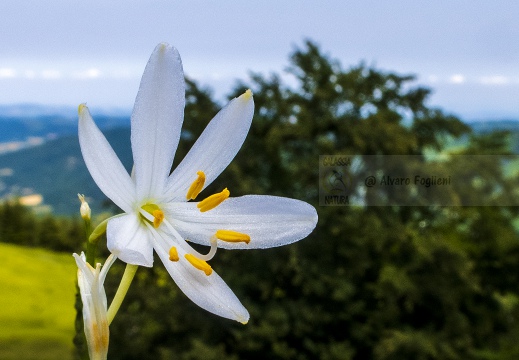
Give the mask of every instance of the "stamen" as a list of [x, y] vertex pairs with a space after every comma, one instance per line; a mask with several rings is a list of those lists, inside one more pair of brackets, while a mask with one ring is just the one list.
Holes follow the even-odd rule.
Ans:
[[199, 259], [191, 254], [186, 254], [185, 257], [194, 267], [200, 270], [204, 271], [204, 272], [207, 276], [211, 275], [212, 271], [211, 267], [207, 262], [200, 259]]
[[219, 239], [228, 242], [244, 242], [248, 244], [250, 241], [250, 236], [246, 234], [230, 230], [217, 230], [215, 236]]
[[186, 199], [189, 200], [194, 200], [202, 190], [205, 183], [205, 178], [206, 180], [205, 174], [202, 170], [197, 172], [198, 177], [191, 185], [186, 195]]
[[215, 194], [213, 194], [197, 204], [197, 206], [201, 212], [205, 212], [214, 208], [220, 204], [229, 197], [230, 193], [228, 189], [226, 187], [222, 192]]
[[169, 260], [174, 262], [179, 261], [178, 251], [177, 250], [175, 246], [172, 246], [169, 251]]

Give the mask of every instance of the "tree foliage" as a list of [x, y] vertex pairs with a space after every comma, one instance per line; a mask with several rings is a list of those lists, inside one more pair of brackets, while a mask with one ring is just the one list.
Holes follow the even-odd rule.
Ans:
[[10, 243], [33, 247], [37, 246], [58, 251], [76, 252], [81, 250], [84, 237], [84, 226], [78, 217], [57, 216], [50, 214], [39, 215], [32, 212], [31, 209], [20, 204], [16, 198], [0, 203], [0, 241]]

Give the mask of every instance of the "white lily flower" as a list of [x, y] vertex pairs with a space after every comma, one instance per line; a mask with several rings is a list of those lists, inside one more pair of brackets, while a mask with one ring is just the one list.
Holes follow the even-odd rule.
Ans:
[[95, 269], [87, 262], [83, 252], [81, 256], [77, 254], [73, 254], [78, 267], [78, 281], [83, 307], [84, 330], [86, 337], [90, 359], [95, 360], [107, 359], [108, 346], [109, 340], [109, 325], [107, 319], [107, 299], [103, 284], [107, 273], [116, 258], [114, 255], [110, 255], [101, 270], [101, 264], [98, 263]]
[[[105, 138], [94, 123], [86, 106], [79, 105], [79, 139], [85, 163], [98, 186], [125, 213], [109, 220], [107, 229], [108, 249], [126, 263], [151, 267], [154, 248], [169, 273], [183, 292], [199, 306], [217, 315], [246, 323], [250, 315], [232, 291], [207, 263], [215, 255], [217, 247], [232, 249], [266, 248], [295, 242], [307, 236], [316, 227], [317, 211], [310, 205], [299, 200], [270, 196], [246, 196], [230, 199], [228, 189], [197, 203], [191, 201], [227, 167], [242, 145], [251, 125], [254, 109], [253, 97], [250, 90], [233, 100], [214, 117], [178, 167], [170, 175], [170, 169], [180, 137], [185, 101], [185, 86], [181, 60], [177, 50], [167, 44], [159, 44], [152, 54], [143, 75], [131, 119], [131, 140], [135, 171], [129, 175]], [[200, 254], [188, 244], [187, 240], [210, 246], [208, 254]]]

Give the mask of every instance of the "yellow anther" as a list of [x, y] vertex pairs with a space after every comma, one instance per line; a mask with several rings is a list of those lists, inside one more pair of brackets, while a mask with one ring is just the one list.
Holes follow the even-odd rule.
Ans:
[[214, 208], [220, 204], [229, 197], [230, 193], [228, 189], [226, 187], [222, 192], [215, 194], [213, 194], [197, 204], [197, 206], [201, 212], [204, 212], [210, 210]]
[[249, 89], [245, 91], [243, 95], [242, 93], [243, 99], [244, 100], [249, 100], [252, 96], [253, 95], [251, 90]]
[[194, 200], [202, 190], [205, 183], [205, 178], [206, 180], [205, 174], [202, 170], [197, 172], [198, 177], [191, 185], [187, 193], [186, 198], [188, 200]]
[[230, 230], [217, 230], [216, 233], [216, 237], [220, 240], [222, 240], [228, 242], [244, 242], [248, 244], [250, 241], [250, 236], [246, 234]]
[[179, 261], [178, 251], [177, 251], [176, 247], [172, 246], [169, 251], [169, 260], [174, 262]]
[[211, 275], [212, 271], [212, 269], [210, 265], [205, 261], [198, 258], [191, 254], [186, 254], [185, 257], [194, 267], [200, 270], [204, 271], [204, 272], [207, 276]]

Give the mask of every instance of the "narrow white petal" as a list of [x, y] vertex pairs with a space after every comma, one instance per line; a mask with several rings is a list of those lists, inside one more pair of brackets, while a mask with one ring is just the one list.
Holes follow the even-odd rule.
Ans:
[[95, 124], [86, 105], [80, 105], [79, 110], [79, 119], [78, 130], [80, 146], [85, 163], [92, 177], [103, 193], [125, 212], [131, 211], [132, 204], [135, 200], [135, 187], [129, 175], [110, 145], [104, 136]]
[[156, 47], [150, 58], [143, 75], [131, 118], [131, 139], [135, 170], [135, 177], [137, 188], [138, 198], [148, 198], [162, 194], [166, 179], [169, 175], [176, 149], [179, 141], [185, 103], [185, 84], [180, 55], [174, 47], [163, 43]]
[[94, 280], [94, 271], [88, 263], [86, 263], [86, 259], [84, 253], [81, 253], [81, 256], [74, 253], [73, 256], [75, 260], [78, 267], [78, 284], [82, 292], [90, 296], [91, 290], [91, 285]]
[[106, 278], [106, 276], [110, 268], [113, 264], [117, 258], [114, 254], [111, 254], [105, 261], [105, 262], [102, 267], [102, 269], [100, 275], [100, 284], [103, 285]]
[[175, 219], [175, 227], [183, 237], [199, 244], [209, 245], [210, 236], [215, 234], [216, 230], [231, 230], [247, 234], [251, 238], [248, 244], [243, 242], [235, 243], [226, 242], [219, 240], [218, 247], [229, 249], [247, 249], [275, 247], [295, 242], [309, 235], [316, 226], [318, 216], [314, 207], [303, 201], [282, 197], [249, 195], [246, 196], [228, 199], [214, 209], [203, 213], [198, 210], [195, 203], [175, 203], [165, 207], [168, 218]]
[[170, 275], [179, 287], [194, 303], [208, 311], [222, 317], [235, 320], [243, 323], [247, 323], [249, 319], [249, 313], [241, 303], [234, 293], [214, 270], [208, 277], [204, 272], [193, 267], [184, 257], [186, 253], [181, 247], [177, 247], [179, 257], [179, 261], [169, 261], [169, 254], [170, 245], [163, 239], [157, 239], [155, 236], [155, 249]]
[[250, 91], [234, 99], [213, 118], [183, 160], [168, 179], [165, 200], [185, 200], [185, 196], [190, 185], [197, 177], [197, 171], [204, 171], [206, 178], [204, 188], [208, 186], [228, 165], [236, 155], [243, 143], [250, 128], [254, 110], [254, 104], [252, 95]]
[[107, 228], [107, 246], [110, 251], [121, 260], [129, 264], [151, 267], [153, 264], [153, 246], [151, 242], [151, 234], [141, 222], [140, 215], [132, 213], [117, 217], [115, 217], [109, 220]]

